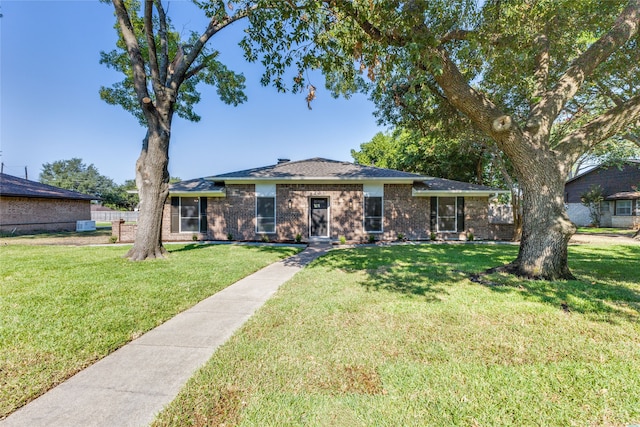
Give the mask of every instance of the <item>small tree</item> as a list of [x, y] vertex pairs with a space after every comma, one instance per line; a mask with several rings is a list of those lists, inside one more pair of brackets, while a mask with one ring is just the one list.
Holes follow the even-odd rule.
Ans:
[[581, 195], [581, 203], [589, 209], [589, 215], [591, 220], [591, 224], [599, 228], [601, 221], [601, 216], [600, 205], [604, 198], [602, 191], [602, 188], [598, 185], [592, 185], [589, 190]]

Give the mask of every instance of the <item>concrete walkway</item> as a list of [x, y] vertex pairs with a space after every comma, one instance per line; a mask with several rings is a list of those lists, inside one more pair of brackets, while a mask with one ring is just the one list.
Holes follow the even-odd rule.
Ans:
[[330, 249], [330, 245], [312, 245], [299, 254], [266, 267], [226, 288], [173, 318], [94, 364], [20, 409], [0, 423], [1, 427], [18, 426], [147, 426], [164, 407], [171, 402], [194, 372], [209, 360], [217, 348], [227, 340], [279, 287], [307, 264]]

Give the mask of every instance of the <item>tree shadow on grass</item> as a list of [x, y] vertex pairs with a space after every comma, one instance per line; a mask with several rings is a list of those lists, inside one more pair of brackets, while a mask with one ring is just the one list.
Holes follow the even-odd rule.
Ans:
[[468, 254], [469, 248], [462, 245], [448, 245], [427, 244], [423, 245], [415, 245], [380, 247], [367, 247], [332, 251], [319, 261], [324, 266], [349, 272], [365, 272], [365, 277], [361, 283], [367, 290], [393, 292], [415, 297], [420, 297], [432, 302], [440, 301], [442, 297], [448, 294], [448, 288], [453, 284], [466, 279], [466, 275], [459, 270], [466, 268], [477, 269], [487, 268], [495, 263], [494, 259], [502, 255], [509, 257], [513, 256], [510, 252], [490, 247], [482, 247], [472, 258]]
[[168, 253], [177, 253], [187, 251], [197, 250], [210, 248], [218, 246], [233, 246], [235, 247], [249, 250], [277, 254], [283, 254], [285, 248], [290, 250], [292, 255], [296, 253], [299, 249], [292, 246], [291, 247], [283, 246], [257, 245], [248, 245], [229, 243], [205, 243], [198, 242], [185, 244], [184, 246], [178, 247], [167, 247]]
[[[497, 273], [483, 277], [479, 284], [499, 293], [516, 293], [526, 300], [541, 302], [569, 313], [580, 313], [599, 321], [614, 322], [640, 319], [640, 271], [637, 267], [637, 261], [640, 257], [640, 247], [630, 246], [596, 247], [571, 247], [569, 256], [571, 269], [580, 280], [570, 281], [549, 281], [521, 279], [510, 275]], [[518, 246], [466, 245], [431, 245], [371, 247], [334, 251], [328, 254], [319, 261], [325, 266], [350, 272], [363, 271], [367, 274], [361, 285], [372, 291], [387, 291], [426, 298], [430, 301], [438, 301], [439, 297], [448, 294], [447, 289], [454, 284], [467, 279], [492, 267], [509, 263], [517, 254]]]
[[570, 268], [578, 280], [562, 281], [527, 280], [504, 274], [486, 275], [476, 282], [496, 292], [505, 293], [518, 293], [525, 299], [544, 303], [569, 313], [579, 313], [600, 321], [615, 322], [619, 320], [636, 321], [640, 319], [640, 271], [637, 267], [637, 263], [640, 258], [640, 246], [578, 246], [570, 248], [569, 259]]

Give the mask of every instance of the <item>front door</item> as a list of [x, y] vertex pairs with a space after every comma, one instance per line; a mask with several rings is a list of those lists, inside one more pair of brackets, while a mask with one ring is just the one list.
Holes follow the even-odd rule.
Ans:
[[328, 198], [311, 198], [310, 225], [310, 237], [328, 237], [329, 235], [328, 225], [329, 211], [329, 203]]

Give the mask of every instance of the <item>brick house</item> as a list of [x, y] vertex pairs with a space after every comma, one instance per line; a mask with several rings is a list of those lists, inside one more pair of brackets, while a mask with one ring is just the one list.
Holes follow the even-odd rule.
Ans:
[[605, 227], [628, 228], [635, 228], [640, 227], [640, 160], [629, 160], [622, 167], [601, 165], [568, 180], [565, 184], [565, 202], [569, 218], [578, 226], [588, 226], [591, 222], [588, 208], [581, 204], [581, 196], [588, 191], [594, 184], [601, 187], [604, 199], [600, 206], [601, 220], [601, 226]]
[[96, 197], [75, 192], [4, 174], [0, 174], [0, 231], [4, 232], [45, 230], [50, 231], [70, 231], [76, 229], [76, 221], [91, 220], [90, 204]]
[[476, 240], [490, 238], [488, 219], [488, 200], [491, 195], [506, 191], [478, 185], [422, 176], [405, 172], [319, 158], [298, 161], [281, 160], [275, 165], [175, 183], [171, 185], [163, 215], [163, 241], [189, 240], [193, 236], [206, 240], [260, 240], [266, 237], [271, 241], [293, 240], [299, 234], [303, 241], [316, 240], [339, 240], [342, 236], [350, 241], [364, 241], [373, 236], [377, 240], [396, 240], [400, 236], [412, 240], [430, 239], [432, 232], [442, 239], [466, 239], [471, 232]]

